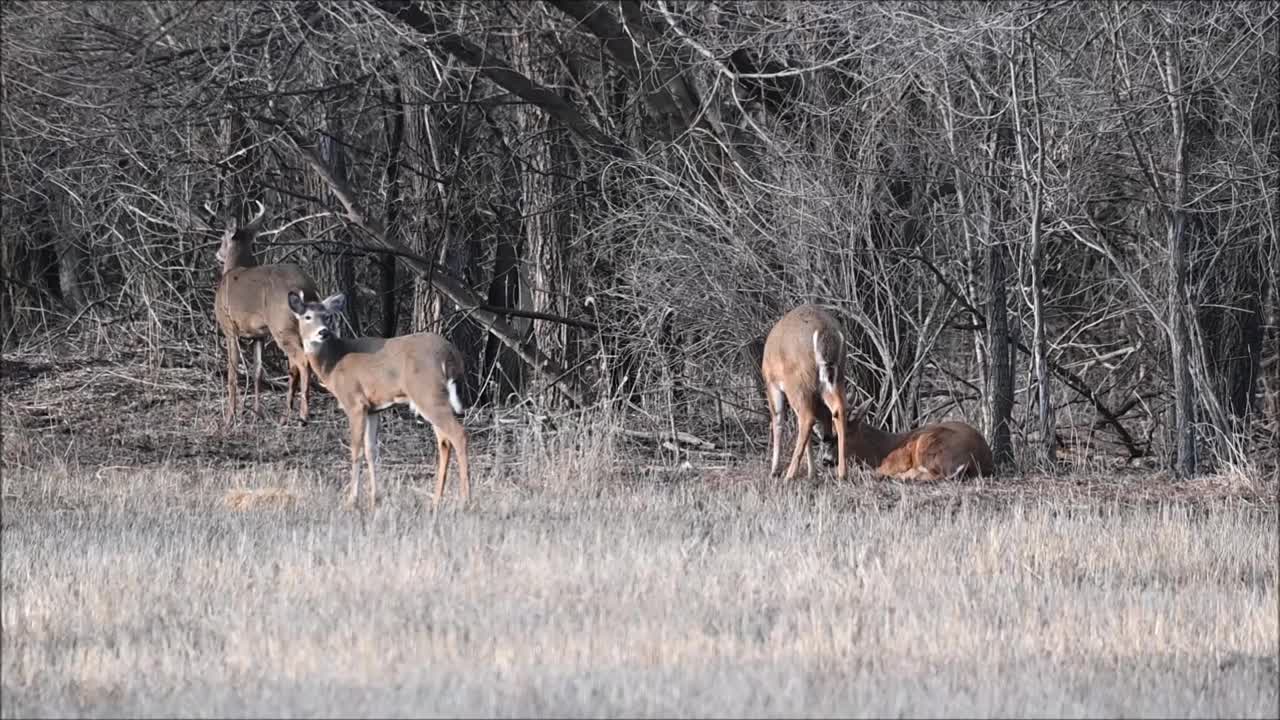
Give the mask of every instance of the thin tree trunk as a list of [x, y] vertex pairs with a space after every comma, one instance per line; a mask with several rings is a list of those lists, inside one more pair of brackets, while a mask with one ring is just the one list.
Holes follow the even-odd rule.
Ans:
[[1032, 355], [1037, 391], [1037, 403], [1040, 444], [1040, 462], [1051, 468], [1056, 462], [1056, 427], [1050, 385], [1051, 377], [1047, 360], [1047, 341], [1045, 336], [1043, 310], [1043, 275], [1044, 269], [1042, 212], [1045, 181], [1044, 174], [1044, 133], [1039, 101], [1038, 66], [1034, 32], [1030, 36], [1031, 98], [1036, 146], [1035, 169], [1031, 168], [1025, 135], [1028, 130], [1022, 117], [1022, 101], [1018, 95], [1018, 71], [1011, 60], [1010, 74], [1011, 102], [1015, 123], [1015, 136], [1024, 184], [1031, 197], [1029, 259], [1031, 302], [1033, 321]]
[[[401, 190], [399, 174], [401, 150], [403, 142], [405, 121], [400, 77], [393, 72], [391, 76], [393, 84], [391, 96], [387, 98], [385, 119], [387, 138], [387, 161], [384, 173], [384, 184], [386, 196], [385, 218], [388, 237], [399, 239], [401, 230], [400, 224], [401, 210]], [[381, 300], [381, 336], [386, 337], [395, 337], [398, 324], [398, 308], [396, 282], [396, 258], [390, 252], [378, 255], [379, 293]]]
[[[968, 302], [975, 308], [981, 306], [981, 268], [982, 260], [973, 220], [975, 216], [968, 172], [962, 172], [960, 148], [956, 135], [956, 113], [952, 103], [956, 101], [947, 75], [943, 74], [943, 100], [941, 114], [952, 159], [957, 165], [953, 175], [956, 190], [957, 204], [964, 241], [965, 290]], [[981, 397], [986, 397], [990, 394], [988, 384], [991, 372], [986, 333], [979, 329], [971, 334], [973, 354]], [[981, 427], [992, 428], [991, 406], [980, 402]], [[972, 319], [977, 325], [980, 318], [976, 317]]]
[[81, 274], [86, 262], [86, 254], [77, 241], [78, 236], [72, 216], [71, 198], [66, 193], [55, 190], [53, 194], [58, 221], [53, 237], [56, 250], [58, 273], [58, 288], [64, 305], [69, 312], [74, 313], [85, 305]]
[[1176, 458], [1173, 471], [1180, 477], [1192, 477], [1197, 471], [1197, 440], [1194, 420], [1195, 390], [1192, 379], [1189, 315], [1188, 270], [1189, 258], [1184, 205], [1186, 201], [1186, 130], [1181, 95], [1182, 90], [1181, 71], [1175, 49], [1170, 46], [1165, 49], [1164, 57], [1166, 92], [1171, 114], [1173, 138], [1173, 192], [1167, 213], [1168, 287], [1168, 308], [1170, 319], [1170, 347], [1174, 383], [1175, 433]]
[[[991, 378], [989, 384], [991, 425], [991, 446], [996, 467], [1012, 466], [1014, 459], [1010, 427], [1014, 398], [1013, 368], [1012, 361], [1014, 340], [1011, 336], [1008, 312], [1006, 251], [1005, 244], [996, 235], [996, 222], [1006, 217], [1007, 208], [1000, 198], [1005, 191], [999, 184], [999, 179], [1005, 175], [1003, 160], [1011, 153], [1013, 146], [1012, 131], [1005, 116], [1008, 109], [999, 107], [1000, 97], [985, 93], [978, 100], [980, 106], [986, 98], [985, 114], [990, 118], [987, 145], [987, 175], [998, 185], [983, 189], [983, 236], [987, 247], [988, 291], [988, 348], [991, 355]], [[999, 76], [1000, 65], [993, 52], [989, 51], [985, 63], [993, 80]], [[1001, 84], [996, 80], [990, 86], [997, 89]]]
[[[353, 233], [346, 228], [339, 232], [342, 240], [335, 268], [335, 277], [338, 289], [346, 294], [346, 310], [344, 314], [347, 322], [356, 335], [362, 334], [361, 309], [354, 265], [354, 254], [351, 249], [354, 238]], [[336, 108], [330, 107], [326, 122], [328, 133], [322, 136], [321, 143], [325, 160], [341, 182], [345, 184], [350, 182], [346, 152], [336, 138], [344, 137], [340, 119], [336, 117]]]
[[[519, 257], [514, 234], [504, 231], [507, 227], [501, 218], [499, 224], [500, 230], [497, 237], [493, 273], [486, 300], [492, 308], [514, 308], [518, 306], [520, 285], [518, 273]], [[511, 394], [519, 392], [524, 384], [523, 364], [494, 336], [490, 335], [486, 340], [483, 362], [483, 377], [487, 379], [485, 388], [492, 402], [502, 404]]]
[[[990, 406], [990, 415], [992, 419], [991, 444], [994, 462], [998, 467], [1010, 465], [1013, 461], [1010, 422], [1013, 405], [1013, 376], [1011, 362], [1009, 328], [1007, 308], [1007, 281], [1003, 246], [988, 235], [988, 288], [989, 300], [988, 309], [989, 347], [991, 351]], [[985, 222], [990, 228], [990, 219]], [[989, 206], [988, 212], [995, 210]]]
[[[523, 303], [535, 312], [562, 315], [560, 279], [563, 274], [563, 257], [557, 219], [561, 211], [556, 185], [553, 150], [559, 130], [553, 127], [551, 117], [536, 106], [526, 104], [515, 109], [523, 160], [520, 177], [523, 238], [523, 261], [530, 286], [522, 289]], [[534, 54], [541, 45], [538, 35], [543, 31], [542, 5], [525, 5], [526, 29], [511, 39], [512, 68], [537, 82], [556, 79], [547, 76], [557, 72], [556, 64]], [[565, 325], [539, 320], [533, 322], [534, 345], [550, 357], [563, 358], [566, 344]], [[544, 395], [547, 400], [560, 400], [559, 395]]]

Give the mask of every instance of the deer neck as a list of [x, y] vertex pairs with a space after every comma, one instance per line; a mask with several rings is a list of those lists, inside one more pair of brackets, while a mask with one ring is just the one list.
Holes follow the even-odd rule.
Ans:
[[329, 386], [329, 377], [337, 363], [352, 350], [347, 340], [339, 337], [332, 337], [324, 341], [316, 350], [307, 349], [307, 356], [310, 366], [325, 387]]
[[222, 272], [224, 276], [234, 270], [238, 269], [255, 267], [259, 264], [250, 248], [244, 248], [238, 252], [229, 254], [224, 260]]
[[850, 428], [849, 441], [849, 453], [873, 467], [878, 466], [893, 450], [899, 446], [904, 438], [904, 434], [888, 432], [867, 423], [859, 421], [856, 428]]

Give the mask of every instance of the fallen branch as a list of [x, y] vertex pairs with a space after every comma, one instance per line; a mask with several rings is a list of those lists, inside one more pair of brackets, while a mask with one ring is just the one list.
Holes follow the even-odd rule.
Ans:
[[434, 260], [410, 251], [396, 239], [387, 236], [380, 222], [367, 216], [359, 206], [354, 193], [344, 180], [333, 172], [314, 145], [284, 123], [267, 118], [261, 119], [281, 129], [296, 145], [304, 159], [328, 186], [345, 210], [345, 216], [348, 222], [365, 232], [376, 244], [403, 259], [408, 265], [431, 283], [432, 287], [443, 294], [458, 308], [483, 327], [544, 377], [576, 406], [584, 405], [584, 394], [574, 379], [569, 377], [561, 367], [537, 348], [524, 342], [517, 331], [498, 314], [486, 308], [486, 304], [461, 281], [442, 271]]
[[657, 443], [670, 442], [674, 441], [681, 444], [703, 450], [716, 450], [716, 444], [678, 430], [674, 434], [670, 432], [647, 432], [623, 428], [619, 430], [624, 436]]

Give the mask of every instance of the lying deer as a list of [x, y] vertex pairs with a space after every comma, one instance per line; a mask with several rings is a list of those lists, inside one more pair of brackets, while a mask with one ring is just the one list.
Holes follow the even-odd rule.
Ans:
[[224, 233], [216, 258], [222, 263], [222, 274], [215, 293], [215, 317], [226, 339], [228, 356], [226, 426], [234, 424], [239, 410], [237, 400], [237, 368], [240, 356], [239, 337], [253, 338], [255, 365], [253, 393], [255, 414], [260, 413], [259, 394], [263, 376], [262, 351], [265, 338], [269, 335], [288, 357], [288, 385], [285, 418], [291, 413], [295, 391], [300, 389], [300, 418], [305, 423], [308, 419], [309, 372], [296, 321], [287, 304], [288, 293], [297, 291], [313, 301], [319, 298], [314, 281], [295, 264], [259, 265], [253, 253], [253, 243], [265, 213], [263, 204], [255, 201], [259, 211], [248, 223], [238, 228], [233, 220]]
[[848, 447], [853, 457], [871, 467], [875, 475], [907, 481], [937, 481], [992, 474], [994, 470], [991, 450], [979, 431], [964, 422], [945, 422], [928, 425], [902, 433], [890, 433], [865, 423], [865, 415], [871, 404], [870, 399], [849, 414], [847, 423]]
[[324, 387], [335, 397], [349, 419], [351, 438], [351, 484], [346, 504], [354, 505], [358, 496], [361, 453], [366, 457], [369, 473], [368, 505], [371, 510], [375, 504], [378, 413], [396, 404], [405, 404], [431, 425], [437, 437], [438, 467], [433, 507], [437, 507], [443, 495], [451, 451], [457, 449], [462, 502], [465, 506], [470, 497], [467, 434], [459, 419], [464, 409], [457, 390], [465, 375], [462, 355], [446, 338], [434, 333], [421, 333], [385, 339], [372, 337], [342, 339], [334, 331], [337, 316], [345, 306], [345, 295], [338, 293], [321, 302], [307, 301], [297, 292], [288, 292], [288, 307], [295, 317], [309, 363]]
[[816, 305], [802, 305], [791, 310], [776, 323], [765, 340], [761, 368], [771, 420], [771, 475], [777, 476], [782, 435], [782, 415], [788, 403], [793, 408], [798, 424], [797, 442], [784, 479], [793, 480], [803, 455], [809, 477], [813, 478], [814, 466], [807, 447], [814, 424], [822, 420], [829, 425], [833, 417], [838, 440], [837, 477], [843, 481], [846, 474], [845, 388], [844, 379], [844, 336], [839, 324], [829, 312]]

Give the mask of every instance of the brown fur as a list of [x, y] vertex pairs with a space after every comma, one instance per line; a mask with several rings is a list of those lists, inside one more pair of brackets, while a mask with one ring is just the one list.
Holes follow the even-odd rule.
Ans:
[[852, 457], [870, 466], [877, 475], [902, 480], [934, 481], [992, 475], [994, 468], [991, 450], [980, 432], [966, 423], [950, 421], [928, 425], [902, 433], [889, 433], [867, 424], [863, 418], [869, 402], [850, 414], [848, 425], [849, 447]]
[[288, 357], [288, 385], [285, 417], [291, 412], [296, 389], [300, 391], [299, 417], [305, 422], [309, 415], [309, 372], [296, 321], [288, 307], [288, 294], [292, 291], [301, 292], [306, 299], [315, 301], [319, 296], [314, 282], [299, 266], [292, 264], [258, 265], [251, 248], [262, 217], [260, 213], [242, 228], [230, 227], [225, 234], [218, 254], [223, 263], [223, 271], [215, 293], [215, 318], [224, 335], [228, 355], [226, 425], [233, 425], [238, 415], [237, 390], [237, 366], [239, 362], [239, 338], [252, 338], [255, 346], [254, 409], [257, 414], [260, 409], [260, 389], [263, 372], [261, 362], [262, 343], [270, 336]]
[[[838, 444], [837, 477], [844, 480], [846, 470], [845, 399], [843, 333], [839, 324], [829, 312], [816, 305], [802, 305], [791, 310], [776, 323], [765, 340], [761, 369], [771, 420], [771, 475], [778, 473], [782, 428], [782, 415], [786, 405], [790, 405], [795, 413], [798, 426], [796, 444], [785, 478], [790, 481], [797, 474], [802, 456], [806, 462], [809, 477], [813, 478], [814, 466], [807, 448], [814, 424], [834, 417]], [[826, 365], [832, 382], [830, 388], [824, 388], [819, 376], [819, 360]]]
[[[457, 449], [462, 501], [465, 506], [470, 494], [467, 431], [455, 415], [462, 408], [451, 406], [450, 381], [459, 393], [464, 381], [464, 362], [461, 353], [446, 338], [434, 333], [422, 333], [389, 338], [340, 338], [331, 332], [335, 314], [340, 311], [344, 299], [339, 294], [320, 302], [302, 303], [294, 293], [288, 300], [305, 344], [308, 361], [322, 384], [333, 394], [348, 417], [351, 431], [351, 483], [347, 504], [354, 504], [358, 496], [361, 454], [365, 456], [369, 472], [369, 508], [375, 504], [378, 412], [396, 404], [407, 404], [431, 425], [437, 437], [438, 467], [433, 507], [441, 501], [452, 451]], [[320, 335], [321, 330], [329, 331], [329, 336]]]

